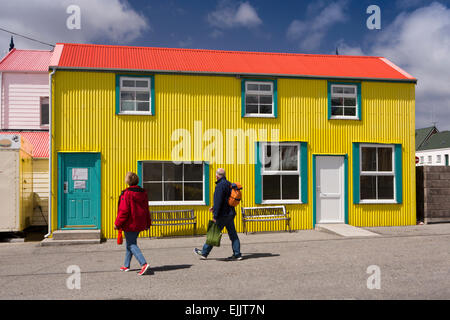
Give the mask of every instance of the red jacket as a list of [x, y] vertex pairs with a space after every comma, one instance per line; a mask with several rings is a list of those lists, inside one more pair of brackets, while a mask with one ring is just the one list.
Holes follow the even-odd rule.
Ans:
[[148, 204], [148, 196], [146, 190], [138, 186], [131, 186], [124, 190], [119, 198], [118, 211], [117, 217], [115, 221], [115, 226], [119, 229], [121, 229], [126, 232], [140, 232], [149, 229], [151, 224], [151, 219]]

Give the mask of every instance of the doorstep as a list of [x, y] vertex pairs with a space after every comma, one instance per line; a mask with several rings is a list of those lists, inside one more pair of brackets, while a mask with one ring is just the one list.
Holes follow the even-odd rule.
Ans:
[[373, 237], [380, 236], [379, 234], [363, 229], [359, 228], [346, 224], [341, 223], [339, 224], [329, 223], [331, 224], [316, 224], [314, 229], [318, 230], [336, 234], [343, 237]]

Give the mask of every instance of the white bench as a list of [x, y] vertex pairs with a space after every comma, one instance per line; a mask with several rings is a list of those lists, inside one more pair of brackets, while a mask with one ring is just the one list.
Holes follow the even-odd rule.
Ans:
[[286, 220], [286, 226], [289, 230], [291, 232], [289, 212], [286, 210], [285, 206], [262, 206], [260, 207], [245, 207], [241, 208], [242, 214], [242, 219], [244, 231], [247, 235], [247, 231], [246, 222], [254, 222], [275, 221]]

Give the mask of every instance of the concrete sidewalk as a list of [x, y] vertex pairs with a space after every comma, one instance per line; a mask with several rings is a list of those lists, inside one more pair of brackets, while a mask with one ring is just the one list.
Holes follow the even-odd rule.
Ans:
[[[207, 261], [201, 261], [192, 253], [193, 247], [202, 247], [205, 236], [164, 239], [139, 239], [138, 243], [153, 270], [153, 274], [141, 277], [137, 275], [138, 267], [136, 260], [132, 260], [132, 272], [123, 273], [117, 270], [123, 263], [125, 247], [116, 244], [115, 240], [109, 240], [100, 244], [51, 247], [41, 247], [38, 242], [10, 243], [0, 243], [0, 299], [239, 299], [450, 299], [450, 254], [448, 249], [450, 241], [450, 223], [420, 226], [367, 228], [380, 235], [376, 237], [348, 238], [315, 230], [305, 230], [289, 233], [285, 232], [249, 234], [239, 234], [244, 260], [232, 262], [223, 259], [231, 254], [231, 245], [225, 233], [222, 239], [222, 247], [214, 248]], [[367, 282], [371, 275], [367, 271], [370, 266], [379, 266], [381, 277], [381, 289], [368, 289]], [[66, 271], [75, 265], [81, 270], [80, 279], [81, 288], [71, 290], [66, 285], [72, 275]]]

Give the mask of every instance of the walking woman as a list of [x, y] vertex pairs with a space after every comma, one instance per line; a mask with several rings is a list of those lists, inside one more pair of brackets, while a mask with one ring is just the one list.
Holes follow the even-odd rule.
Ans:
[[126, 252], [124, 266], [119, 269], [123, 271], [129, 271], [132, 257], [133, 255], [141, 265], [141, 269], [138, 275], [143, 275], [150, 271], [149, 266], [137, 244], [137, 239], [140, 232], [149, 229], [151, 224], [151, 219], [148, 206], [148, 196], [146, 191], [138, 185], [139, 179], [135, 173], [129, 172], [125, 176], [125, 181], [129, 186], [127, 189], [123, 190], [119, 198], [118, 213], [115, 222], [115, 229], [124, 231], [126, 242]]

